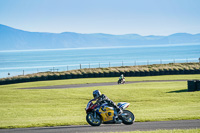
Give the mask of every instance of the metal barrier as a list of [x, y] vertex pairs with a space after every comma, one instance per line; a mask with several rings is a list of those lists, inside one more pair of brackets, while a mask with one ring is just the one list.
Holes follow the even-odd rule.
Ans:
[[198, 80], [189, 80], [188, 83], [188, 91], [200, 91], [200, 81]]

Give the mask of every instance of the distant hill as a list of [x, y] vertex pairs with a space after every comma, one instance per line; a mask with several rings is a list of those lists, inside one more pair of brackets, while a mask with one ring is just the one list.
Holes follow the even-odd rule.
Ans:
[[167, 36], [143, 36], [136, 34], [115, 35], [98, 33], [92, 34], [83, 34], [70, 32], [56, 33], [31, 32], [16, 29], [3, 25], [0, 24], [0, 50], [18, 50], [41, 49], [53, 49], [68, 48], [91, 47], [100, 47], [119, 46], [123, 46], [146, 45], [166, 44], [189, 43], [200, 43], [200, 34], [198, 34], [178, 33]]

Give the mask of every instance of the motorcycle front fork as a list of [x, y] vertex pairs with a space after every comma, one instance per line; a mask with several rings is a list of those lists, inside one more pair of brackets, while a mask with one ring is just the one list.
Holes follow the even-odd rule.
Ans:
[[96, 120], [96, 116], [97, 116], [95, 111], [94, 113], [94, 117]]

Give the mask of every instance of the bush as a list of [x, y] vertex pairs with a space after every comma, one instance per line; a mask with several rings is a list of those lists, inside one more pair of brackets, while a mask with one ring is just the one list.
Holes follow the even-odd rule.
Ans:
[[0, 85], [2, 85], [6, 84], [5, 78], [1, 78], [3, 79], [0, 79]]
[[95, 77], [99, 77], [99, 72], [97, 71], [93, 71], [94, 78]]
[[148, 68], [144, 68], [145, 76], [150, 76], [150, 72]]
[[200, 74], [200, 67], [198, 66], [196, 66], [195, 69], [195, 74]]
[[139, 69], [136, 69], [135, 72], [135, 76], [140, 76], [140, 72]]
[[140, 75], [141, 76], [145, 76], [145, 72], [144, 69], [139, 69]]
[[179, 68], [179, 74], [184, 74], [184, 68], [180, 67]]
[[130, 76], [130, 70], [129, 69], [126, 69], [124, 70], [125, 76]]
[[83, 78], [88, 78], [88, 75], [86, 71], [81, 71]]
[[66, 72], [64, 73], [65, 75], [66, 80], [67, 79], [71, 79], [72, 77], [70, 72]]
[[135, 76], [135, 71], [134, 70], [130, 70], [130, 76]]
[[60, 74], [58, 73], [54, 73], [54, 79], [61, 79], [60, 76]]
[[164, 69], [160, 67], [158, 68], [159, 72], [159, 75], [164, 75], [165, 73]]
[[154, 69], [152, 68], [149, 69], [150, 75], [150, 76], [154, 76], [155, 74]]
[[185, 66], [184, 67], [184, 74], [189, 74], [190, 72], [189, 67]]
[[88, 71], [88, 77], [92, 78], [93, 76], [94, 78], [94, 75], [92, 71], [90, 71], [92, 70]]
[[[54, 80], [54, 74], [50, 73], [48, 75], [48, 80]], [[33, 77], [33, 79], [34, 79], [34, 78]]]
[[171, 66], [169, 69], [169, 74], [172, 75], [174, 74], [174, 70]]
[[179, 68], [178, 67], [175, 67], [173, 68], [174, 74], [179, 74]]
[[99, 77], [104, 77], [104, 72], [101, 70], [99, 70]]
[[117, 69], [115, 69], [115, 77], [119, 77], [120, 75], [120, 71]]
[[190, 67], [192, 68], [189, 68], [189, 70], [190, 72], [188, 73], [193, 74], [195, 73], [195, 72], [194, 68]]
[[78, 75], [76, 71], [72, 71], [71, 74], [71, 78], [76, 79], [74, 78], [78, 78]]
[[123, 74], [124, 76], [125, 74], [124, 68], [119, 68], [118, 71], [119, 71], [119, 75]]
[[153, 69], [154, 73], [154, 75], [160, 75], [159, 69], [154, 67]]
[[36, 78], [39, 78], [35, 75], [31, 75], [33, 76], [30, 76], [30, 81], [37, 81], [38, 79]]
[[58, 78], [63, 79], [67, 78], [65, 77], [65, 73], [60, 73], [60, 77]]
[[168, 67], [164, 67], [164, 73], [165, 75], [169, 75], [170, 73], [169, 68]]
[[115, 71], [114, 70], [111, 70], [109, 71], [110, 77], [115, 77]]

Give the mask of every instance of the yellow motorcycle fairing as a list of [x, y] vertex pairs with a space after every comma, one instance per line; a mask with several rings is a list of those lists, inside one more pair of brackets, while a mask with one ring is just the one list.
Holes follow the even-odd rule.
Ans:
[[112, 107], [104, 106], [106, 107], [101, 107], [99, 110], [100, 113], [103, 121], [104, 122], [112, 121], [114, 116], [114, 108]]

